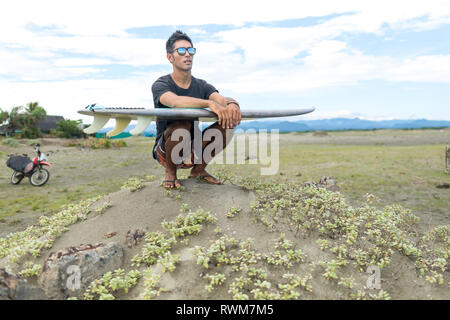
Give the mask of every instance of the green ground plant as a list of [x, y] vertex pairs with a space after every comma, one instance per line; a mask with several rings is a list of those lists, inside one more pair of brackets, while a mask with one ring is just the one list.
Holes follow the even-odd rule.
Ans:
[[104, 213], [106, 209], [110, 208], [112, 205], [110, 201], [108, 200], [109, 201], [105, 201], [102, 205], [98, 206], [95, 210], [97, 213], [102, 214]]
[[[328, 250], [336, 255], [337, 259], [321, 263], [324, 270], [324, 277], [331, 280], [340, 278], [336, 272], [340, 267], [351, 263], [363, 271], [369, 266], [374, 265], [382, 268], [390, 264], [392, 255], [395, 251], [407, 256], [415, 261], [419, 274], [432, 283], [443, 284], [443, 274], [448, 268], [449, 226], [439, 226], [431, 230], [422, 237], [418, 237], [416, 232], [412, 232], [419, 219], [408, 209], [396, 204], [379, 209], [369, 205], [375, 197], [367, 196], [367, 203], [359, 208], [355, 208], [347, 203], [341, 194], [313, 186], [304, 187], [291, 183], [264, 182], [251, 180], [241, 181], [236, 178], [234, 183], [256, 191], [258, 201], [251, 206], [252, 211], [260, 222], [273, 231], [278, 223], [283, 223], [295, 228], [297, 235], [307, 235], [313, 232], [318, 232], [321, 236], [317, 243], [322, 250]], [[289, 263], [276, 250], [270, 261], [274, 263]], [[332, 240], [334, 246], [329, 246]]]
[[19, 272], [19, 276], [24, 277], [30, 277], [37, 276], [40, 274], [42, 267], [40, 264], [36, 264], [30, 261], [28, 261], [23, 264], [24, 269]]
[[[161, 224], [164, 229], [169, 232], [170, 236], [161, 231], [150, 232], [145, 235], [145, 242], [140, 252], [131, 259], [133, 266], [140, 267], [142, 264], [148, 267], [157, 263], [162, 266], [162, 272], [174, 272], [177, 264], [181, 257], [177, 254], [172, 254], [170, 251], [177, 242], [176, 238], [185, 237], [191, 234], [198, 234], [201, 230], [201, 224], [212, 223], [217, 220], [209, 213], [200, 209], [195, 212], [190, 212], [185, 215], [179, 215], [172, 221], [165, 221]], [[134, 270], [132, 274], [124, 275], [121, 269], [113, 274], [107, 273], [100, 279], [93, 281], [84, 295], [84, 299], [116, 299], [111, 291], [116, 291], [121, 288], [126, 294], [129, 288], [135, 285], [141, 274], [138, 270]], [[159, 296], [164, 289], [157, 287], [160, 281], [161, 275], [153, 273], [150, 268], [143, 270], [144, 276], [144, 286], [143, 299], [149, 300]], [[213, 285], [219, 283], [215, 283], [221, 279], [212, 280]]]
[[160, 281], [161, 276], [157, 274], [153, 274], [150, 269], [146, 269], [144, 273], [144, 289], [143, 296], [144, 300], [150, 300], [160, 295], [161, 289], [157, 288]]
[[236, 216], [236, 215], [242, 211], [242, 209], [240, 208], [238, 208], [234, 206], [233, 206], [227, 211], [226, 215], [228, 218], [232, 218]]
[[[185, 215], [178, 215], [174, 220], [169, 222], [165, 221], [162, 224], [163, 228], [167, 230], [171, 235], [177, 238], [187, 236], [185, 235], [198, 234], [202, 229], [203, 223], [212, 223], [216, 221], [216, 218], [208, 212], [198, 209], [195, 213], [191, 212]], [[184, 208], [182, 205], [182, 211]]]
[[[300, 288], [310, 292], [312, 291], [312, 287], [308, 282], [311, 278], [310, 273], [303, 277], [291, 275], [284, 277], [286, 283], [278, 283], [278, 286], [274, 286], [268, 278], [268, 270], [271, 265], [282, 270], [286, 268], [285, 261], [289, 262], [289, 266], [302, 261], [302, 256], [301, 251], [293, 249], [293, 244], [289, 240], [285, 239], [285, 235], [281, 234], [280, 238], [276, 243], [273, 251], [280, 249], [279, 254], [264, 255], [256, 251], [253, 247], [253, 239], [250, 238], [244, 241], [240, 241], [232, 237], [222, 236], [212, 243], [210, 247], [196, 246], [190, 250], [197, 258], [197, 264], [206, 269], [213, 269], [220, 268], [224, 266], [232, 266], [233, 273], [229, 278], [228, 294], [229, 292], [233, 299], [239, 300], [258, 299], [297, 299], [301, 294], [295, 289]], [[222, 272], [217, 272], [206, 276], [208, 282], [205, 287], [206, 292], [210, 292], [216, 287], [220, 285], [224, 285], [226, 279]], [[275, 262], [272, 258], [279, 258], [280, 255], [284, 258], [283, 263]], [[287, 254], [282, 256], [281, 251]]]
[[215, 286], [217, 286], [221, 285], [225, 282], [226, 278], [224, 274], [220, 273], [216, 273], [214, 274], [206, 274], [205, 277], [209, 282], [205, 287], [205, 290], [209, 292], [213, 291]]
[[127, 143], [123, 140], [118, 139], [96, 138], [89, 138], [87, 139], [74, 139], [67, 142], [66, 142], [65, 146], [70, 147], [81, 147], [93, 149], [104, 149], [117, 148], [128, 147]]
[[91, 212], [90, 205], [101, 197], [95, 197], [75, 204], [63, 206], [62, 210], [51, 216], [41, 216], [38, 221], [38, 225], [29, 226], [26, 230], [9, 234], [6, 238], [0, 238], [0, 258], [6, 257], [10, 262], [18, 264], [24, 259], [31, 256], [36, 257], [40, 256], [42, 250], [51, 248], [55, 239], [63, 233], [67, 231], [69, 226], [77, 222], [87, 219], [87, 215]]
[[175, 270], [177, 262], [178, 264], [180, 257], [180, 256], [176, 254], [175, 255], [169, 252], [165, 252], [158, 260], [158, 263], [162, 265], [163, 267], [162, 271], [165, 272], [167, 271], [172, 272]]
[[141, 189], [145, 187], [145, 186], [143, 183], [144, 180], [140, 178], [136, 177], [131, 177], [122, 185], [121, 189], [127, 189], [131, 192], [134, 192]]
[[132, 270], [125, 274], [125, 270], [119, 268], [112, 272], [108, 272], [104, 274], [102, 278], [93, 281], [86, 290], [83, 296], [85, 300], [92, 300], [96, 299], [101, 300], [113, 300], [116, 298], [113, 294], [122, 291], [126, 294], [130, 288], [134, 287], [137, 283], [138, 279], [141, 277], [141, 273], [137, 270]]
[[19, 142], [16, 139], [12, 138], [7, 138], [2, 140], [2, 145], [13, 147], [15, 148], [19, 146]]
[[140, 253], [136, 255], [132, 258], [133, 265], [139, 266], [142, 264], [149, 266], [154, 264], [158, 261], [159, 257], [164, 256], [171, 249], [173, 245], [176, 241], [175, 237], [167, 237], [162, 231], [156, 231], [151, 233], [147, 233], [145, 236], [145, 243]]

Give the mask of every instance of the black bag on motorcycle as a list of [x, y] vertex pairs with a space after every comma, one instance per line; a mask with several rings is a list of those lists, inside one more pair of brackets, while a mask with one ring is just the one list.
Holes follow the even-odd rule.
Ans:
[[29, 157], [18, 155], [13, 155], [15, 156], [10, 156], [6, 162], [6, 165], [13, 170], [26, 173], [32, 169], [33, 165], [32, 166], [32, 161]]

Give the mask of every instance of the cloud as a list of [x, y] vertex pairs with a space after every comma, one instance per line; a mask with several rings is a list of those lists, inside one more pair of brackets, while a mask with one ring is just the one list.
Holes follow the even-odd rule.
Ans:
[[82, 109], [89, 104], [96, 103], [103, 106], [112, 107], [142, 107], [149, 108], [153, 107], [153, 103], [151, 91], [151, 85], [161, 74], [148, 74], [144, 77], [132, 77], [125, 79], [107, 80], [109, 79], [89, 79], [43, 82], [23, 82], [17, 83], [0, 79], [0, 87], [2, 92], [9, 93], [6, 95], [2, 95], [2, 109], [8, 109], [15, 105], [24, 105], [30, 101], [38, 101], [42, 106], [46, 108], [48, 114], [56, 114], [63, 115], [72, 119], [82, 119], [92, 121], [91, 117], [85, 117], [76, 112]]
[[111, 64], [112, 60], [108, 59], [86, 58], [85, 59], [79, 58], [62, 58], [60, 59], [55, 59], [53, 63], [55, 66], [60, 67], [72, 67], [83, 66], [96, 65], [100, 65]]
[[[166, 35], [156, 35], [151, 38], [130, 34], [126, 30], [155, 26], [187, 26], [186, 31], [191, 35], [198, 50], [194, 63], [194, 76], [206, 79], [222, 90], [239, 94], [251, 94], [266, 93], [299, 95], [311, 89], [350, 85], [367, 80], [382, 80], [391, 82], [450, 83], [450, 56], [447, 52], [415, 56], [390, 56], [363, 51], [357, 44], [347, 42], [346, 36], [366, 34], [374, 35], [382, 39], [391, 37], [393, 32], [430, 30], [450, 23], [450, 2], [438, 0], [418, 1], [323, 1], [305, 2], [280, 0], [276, 1], [229, 1], [214, 4], [214, 8], [206, 12], [200, 9], [211, 8], [211, 1], [173, 1], [169, 3], [141, 1], [77, 1], [70, 2], [40, 0], [20, 2], [9, 1], [2, 5], [0, 16], [0, 104], [6, 106], [37, 100], [56, 113], [63, 111], [74, 115], [80, 106], [95, 102], [111, 105], [142, 106], [148, 107], [152, 105], [150, 90], [151, 82], [161, 75], [161, 64], [170, 69], [165, 53]], [[154, 70], [146, 74], [127, 73], [120, 79], [93, 79], [117, 65]], [[289, 27], [280, 22], [296, 19]], [[207, 26], [214, 25], [213, 32]], [[295, 25], [295, 21], [304, 21]]]
[[450, 55], [431, 55], [405, 59], [383, 56], [379, 56], [364, 54], [359, 50], [348, 48], [344, 42], [329, 40], [318, 42], [308, 50], [308, 55], [300, 59], [301, 63], [286, 61], [280, 64], [272, 64], [261, 61], [262, 66], [258, 68], [248, 65], [236, 72], [233, 78], [224, 80], [218, 76], [211, 75], [219, 86], [238, 93], [265, 93], [269, 92], [288, 93], [299, 93], [322, 87], [352, 85], [360, 81], [375, 80], [382, 80], [391, 82], [450, 83]]
[[420, 56], [413, 59], [406, 59], [401, 64], [393, 66], [385, 72], [389, 75], [386, 77], [393, 81], [425, 82], [450, 83], [450, 55], [434, 55], [432, 56]]

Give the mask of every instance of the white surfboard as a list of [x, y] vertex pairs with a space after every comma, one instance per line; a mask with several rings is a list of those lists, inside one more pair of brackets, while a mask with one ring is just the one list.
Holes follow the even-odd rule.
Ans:
[[[90, 134], [94, 133], [101, 129], [111, 118], [116, 118], [116, 123], [115, 128], [106, 135], [110, 137], [117, 135], [123, 131], [133, 119], [139, 121], [134, 129], [129, 132], [133, 135], [139, 135], [150, 125], [151, 121], [158, 119], [197, 119], [200, 121], [213, 121], [218, 118], [215, 113], [209, 110], [201, 108], [155, 108], [151, 109], [137, 108], [109, 108], [98, 106], [94, 104], [88, 106], [83, 110], [77, 112], [84, 115], [94, 116], [94, 120], [91, 126], [83, 130], [85, 133]], [[288, 109], [264, 110], [260, 109], [252, 110], [241, 110], [241, 114], [242, 120], [252, 120], [262, 118], [285, 117], [303, 115], [314, 111], [316, 109], [312, 107], [308, 108]]]

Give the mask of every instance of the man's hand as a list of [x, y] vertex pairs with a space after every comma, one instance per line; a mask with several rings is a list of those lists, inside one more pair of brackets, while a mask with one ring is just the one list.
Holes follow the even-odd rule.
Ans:
[[240, 124], [241, 122], [241, 112], [239, 106], [235, 103], [230, 103], [227, 105], [227, 109], [230, 110], [232, 119], [233, 127], [233, 128]]
[[222, 96], [217, 92], [213, 92], [209, 97], [209, 103], [208, 107], [214, 112], [218, 115], [218, 122], [224, 129], [229, 128], [233, 129], [240, 124], [241, 120], [241, 112], [238, 103], [234, 99], [227, 97]]
[[227, 129], [232, 129], [237, 126], [236, 125], [240, 123], [240, 112], [237, 106], [233, 107], [229, 106], [230, 107], [224, 107], [216, 102], [209, 99], [210, 103], [209, 108], [215, 113], [217, 114], [218, 118], [218, 124], [222, 126], [222, 128]]
[[229, 112], [227, 109], [218, 103], [212, 100], [209, 100], [209, 106], [210, 110], [217, 114], [218, 118], [218, 124], [222, 126], [224, 128], [229, 128], [229, 122], [231, 119]]

